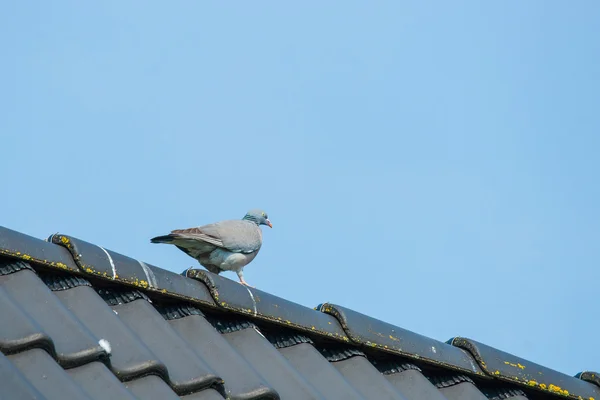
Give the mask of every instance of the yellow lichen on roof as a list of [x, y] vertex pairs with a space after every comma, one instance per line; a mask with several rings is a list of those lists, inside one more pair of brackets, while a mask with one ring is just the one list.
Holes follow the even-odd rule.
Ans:
[[507, 361], [503, 362], [507, 365], [511, 366], [516, 368], [525, 369], [525, 366], [519, 363], [512, 363]]

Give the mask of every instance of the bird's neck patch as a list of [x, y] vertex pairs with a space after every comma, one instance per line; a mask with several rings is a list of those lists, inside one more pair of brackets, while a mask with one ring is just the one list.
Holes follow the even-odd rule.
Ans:
[[255, 224], [259, 225], [258, 221], [252, 216], [247, 215], [242, 219], [245, 220], [250, 221], [255, 223]]

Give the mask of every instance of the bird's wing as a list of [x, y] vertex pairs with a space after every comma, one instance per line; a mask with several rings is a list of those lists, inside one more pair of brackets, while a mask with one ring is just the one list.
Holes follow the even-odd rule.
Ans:
[[185, 229], [174, 230], [170, 233], [178, 239], [186, 240], [203, 241], [218, 247], [224, 247], [224, 244], [220, 237], [217, 229], [215, 229], [215, 224], [211, 224], [203, 226]]
[[172, 231], [178, 238], [186, 240], [200, 240], [236, 253], [252, 253], [259, 250], [262, 244], [262, 232], [258, 226], [252, 222], [241, 220], [228, 220], [193, 228]]

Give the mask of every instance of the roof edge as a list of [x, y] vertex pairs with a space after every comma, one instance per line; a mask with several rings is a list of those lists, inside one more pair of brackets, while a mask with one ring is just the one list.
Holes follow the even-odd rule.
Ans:
[[440, 341], [426, 337], [338, 305], [324, 302], [317, 307], [319, 311], [334, 316], [338, 321], [350, 339], [356, 344], [377, 349], [436, 366], [441, 366], [456, 371], [487, 378], [479, 366], [467, 352]]
[[452, 345], [468, 351], [489, 376], [525, 387], [575, 400], [588, 399], [586, 400], [600, 399], [600, 388], [592, 383], [562, 373], [529, 361], [468, 338], [456, 337], [447, 341]]

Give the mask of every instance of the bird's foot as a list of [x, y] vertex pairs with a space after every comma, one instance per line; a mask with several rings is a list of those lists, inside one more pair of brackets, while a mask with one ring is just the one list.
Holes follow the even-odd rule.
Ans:
[[241, 284], [250, 288], [254, 288], [254, 287], [250, 285], [242, 278], [241, 280], [240, 278], [240, 284]]

